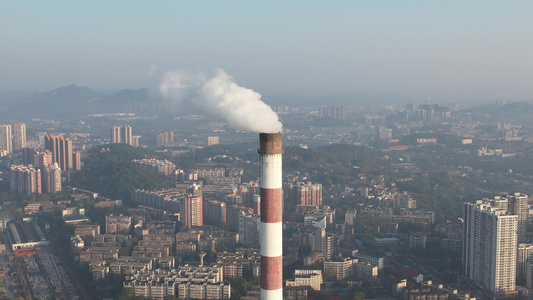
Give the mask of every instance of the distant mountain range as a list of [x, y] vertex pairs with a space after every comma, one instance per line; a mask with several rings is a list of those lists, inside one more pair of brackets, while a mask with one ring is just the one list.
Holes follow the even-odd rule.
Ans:
[[45, 92], [41, 92], [25, 94], [20, 92], [0, 93], [0, 117], [9, 117], [21, 119], [42, 118], [79, 117], [97, 113], [107, 113], [130, 112], [142, 113], [147, 111], [157, 103], [161, 103], [161, 99], [147, 88], [136, 90], [122, 90], [116, 93], [112, 94], [95, 91], [87, 87], [83, 87], [74, 84]]
[[[138, 115], [149, 114], [159, 114], [171, 111], [164, 107], [164, 103], [158, 93], [149, 88], [135, 90], [103, 91], [97, 91], [73, 84], [67, 86], [44, 92], [27, 93], [19, 92], [0, 92], [0, 117], [5, 120], [14, 119], [22, 121], [34, 118], [55, 119], [67, 118], [71, 119], [85, 117], [90, 114], [134, 112]], [[477, 106], [462, 110], [468, 112], [485, 114], [492, 118], [528, 122], [533, 121], [533, 101], [524, 101], [522, 102], [510, 102], [498, 107], [494, 104]], [[339, 99], [349, 95], [332, 95], [326, 98], [303, 98], [287, 95], [263, 95], [263, 100], [272, 106], [284, 106], [288, 103], [292, 106], [304, 106], [343, 105]], [[180, 107], [180, 110], [187, 110], [186, 107]], [[353, 102], [358, 105], [364, 105], [362, 103]]]
[[510, 122], [514, 124], [524, 124], [530, 127], [533, 120], [533, 101], [519, 101], [513, 102], [506, 103], [500, 106], [493, 104], [473, 107], [462, 110], [464, 112], [469, 112], [483, 119], [488, 118], [495, 120]]

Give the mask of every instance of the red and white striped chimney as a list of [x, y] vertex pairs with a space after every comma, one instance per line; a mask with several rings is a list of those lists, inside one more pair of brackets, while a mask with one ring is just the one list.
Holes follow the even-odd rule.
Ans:
[[282, 152], [282, 133], [260, 133], [260, 147], [259, 151], [260, 155], [261, 171], [261, 234], [260, 241], [261, 263], [261, 300], [283, 300], [282, 261]]

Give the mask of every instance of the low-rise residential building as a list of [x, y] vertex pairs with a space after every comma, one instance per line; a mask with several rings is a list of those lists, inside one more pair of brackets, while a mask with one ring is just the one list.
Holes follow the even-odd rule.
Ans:
[[231, 299], [231, 285], [223, 283], [223, 274], [222, 267], [195, 267], [186, 265], [170, 270], [157, 270], [153, 271], [139, 270], [133, 274], [126, 276], [123, 286], [133, 289], [134, 295], [154, 299], [162, 299], [166, 296], [174, 296], [183, 299]]
[[317, 291], [321, 290], [321, 286], [323, 283], [322, 270], [316, 269], [296, 269], [294, 272], [294, 278], [286, 281], [286, 287], [309, 287]]
[[357, 263], [357, 259], [341, 257], [333, 260], [328, 260], [324, 261], [323, 268], [325, 273], [329, 275], [333, 278], [338, 281], [346, 280], [352, 278], [354, 274], [355, 270], [355, 264]]

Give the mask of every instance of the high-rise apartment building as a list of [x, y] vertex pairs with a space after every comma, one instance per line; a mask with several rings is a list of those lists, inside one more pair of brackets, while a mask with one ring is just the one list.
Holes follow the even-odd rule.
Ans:
[[73, 154], [73, 169], [74, 171], [78, 171], [81, 170], [81, 153], [78, 151], [74, 151]]
[[51, 151], [52, 155], [52, 163], [58, 163], [61, 170], [66, 171], [73, 169], [73, 153], [72, 142], [70, 139], [62, 137], [57, 137], [51, 134], [45, 136], [45, 149]]
[[157, 134], [156, 137], [156, 146], [158, 147], [163, 146], [167, 146], [173, 144], [174, 140], [174, 132], [170, 131], [168, 132], [162, 132]]
[[38, 152], [36, 149], [30, 148], [26, 148], [22, 149], [22, 161], [23, 165], [27, 165], [32, 164], [34, 165], [34, 157], [37, 153]]
[[247, 247], [253, 247], [258, 248], [260, 245], [260, 238], [261, 220], [259, 216], [255, 215], [247, 215], [243, 214], [239, 216], [239, 223], [238, 227], [239, 237], [239, 242]]
[[43, 180], [42, 188], [43, 192], [52, 194], [56, 194], [62, 190], [61, 174], [61, 170], [58, 164], [56, 163], [45, 165], [41, 167], [42, 171], [42, 182]]
[[180, 198], [182, 207], [181, 207], [180, 211], [183, 224], [187, 227], [190, 228], [194, 226], [203, 226], [203, 212], [202, 195], [190, 195], [181, 200]]
[[136, 135], [132, 137], [132, 142], [131, 146], [135, 147], [139, 147], [140, 145], [140, 139], [143, 137], [141, 136]]
[[20, 150], [25, 148], [26, 146], [26, 124], [24, 123], [15, 123], [13, 127], [13, 150]]
[[133, 146], [133, 143], [132, 130], [131, 126], [126, 125], [121, 128], [121, 142]]
[[35, 168], [19, 165], [12, 165], [11, 168], [11, 176], [10, 183], [11, 191], [21, 193], [28, 195], [35, 193], [41, 193], [41, 171]]
[[41, 183], [41, 188], [43, 193], [49, 193], [54, 194], [62, 190], [61, 171], [58, 163], [52, 163], [53, 159], [51, 151], [47, 150], [40, 150], [29, 148], [24, 148], [22, 152], [23, 156], [23, 164], [26, 166], [32, 167], [40, 171]]
[[241, 205], [238, 205], [234, 204], [232, 205], [227, 205], [226, 210], [226, 224], [230, 227], [235, 229], [239, 229], [239, 216], [242, 214], [249, 215], [254, 213], [253, 209], [245, 207]]
[[134, 146], [135, 142], [133, 137], [132, 134], [132, 130], [131, 126], [126, 125], [124, 126], [112, 126], [110, 129], [110, 142], [113, 143], [123, 143]]
[[309, 206], [322, 206], [322, 185], [318, 183], [304, 182], [296, 182], [289, 184], [289, 201], [296, 205]]
[[12, 129], [11, 125], [7, 124], [3, 124], [1, 125], [0, 126], [0, 152], [4, 152], [6, 154], [12, 153]]
[[207, 141], [207, 146], [218, 145], [219, 143], [219, 136], [208, 136]]
[[73, 166], [72, 147], [72, 141], [69, 139], [61, 136], [57, 137], [52, 134], [48, 134], [45, 138], [45, 148], [51, 152], [52, 152], [52, 163], [58, 163], [60, 168], [64, 171], [72, 170]]
[[342, 119], [346, 119], [347, 117], [347, 112], [345, 107], [343, 106], [323, 106], [325, 107], [320, 107], [319, 112], [319, 117], [322, 118]]
[[527, 243], [527, 236], [528, 210], [528, 196], [524, 194], [518, 193], [513, 193], [515, 194], [505, 196], [509, 199], [509, 207], [508, 209], [510, 214], [518, 215], [518, 243]]
[[225, 224], [226, 222], [226, 203], [224, 202], [219, 201], [215, 200], [211, 200], [204, 202], [204, 211], [205, 219], [211, 223], [214, 224]]
[[70, 139], [66, 138], [59, 138], [59, 149], [60, 153], [59, 160], [59, 166], [60, 166], [62, 170], [71, 170], [73, 167], [73, 153], [72, 142]]
[[486, 199], [471, 203], [466, 203], [464, 210], [463, 264], [465, 275], [477, 285], [494, 295], [504, 295], [508, 292], [513, 292], [516, 288], [516, 280], [518, 216], [510, 214], [506, 208], [500, 207], [501, 202]]
[[533, 244], [527, 243], [521, 243], [518, 245], [517, 266], [517, 279], [519, 280], [526, 279], [527, 277], [527, 265], [533, 263], [532, 258], [533, 260]]
[[331, 234], [327, 234], [325, 228], [316, 228], [311, 236], [310, 245], [311, 243], [311, 251], [322, 252], [324, 259], [332, 259], [334, 252], [334, 236]]
[[111, 143], [121, 143], [121, 136], [120, 132], [121, 130], [120, 126], [112, 126], [110, 129], [110, 139]]

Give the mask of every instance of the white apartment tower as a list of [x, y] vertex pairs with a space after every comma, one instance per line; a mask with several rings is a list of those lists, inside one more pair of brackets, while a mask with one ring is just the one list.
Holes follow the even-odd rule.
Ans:
[[113, 143], [123, 143], [134, 146], [135, 141], [132, 135], [132, 130], [131, 126], [127, 125], [123, 126], [112, 126], [110, 129], [110, 142]]
[[13, 150], [20, 150], [26, 148], [26, 124], [24, 123], [15, 123], [13, 127]]
[[519, 193], [515, 193], [506, 196], [509, 202], [509, 207], [508, 209], [510, 214], [518, 215], [518, 243], [527, 243], [527, 235], [526, 237], [527, 232], [528, 214], [528, 196], [524, 194]]
[[527, 272], [528, 264], [529, 264], [533, 263], [532, 261], [533, 257], [533, 244], [527, 243], [521, 243], [518, 245], [517, 266], [517, 279], [521, 280], [522, 279], [526, 279], [527, 277]]
[[121, 133], [121, 137], [122, 141], [120, 142], [130, 145], [134, 146], [133, 145], [132, 129], [131, 126], [126, 125], [122, 127]]
[[12, 153], [12, 129], [11, 125], [7, 124], [3, 124], [1, 125], [0, 126], [0, 152], [4, 152], [6, 154]]
[[464, 230], [463, 253], [463, 263], [465, 275], [475, 283], [492, 294], [503, 295], [516, 289], [517, 247], [518, 216], [514, 215], [508, 214], [508, 210], [502, 207], [493, 206], [490, 200], [479, 200], [474, 203], [466, 203], [464, 210]]
[[43, 172], [42, 173], [42, 177], [43, 183], [42, 188], [44, 192], [52, 194], [56, 194], [62, 190], [61, 170], [58, 164], [54, 163], [55, 164], [46, 165], [42, 167]]
[[121, 143], [120, 126], [112, 126], [110, 129], [110, 142], [113, 143]]

